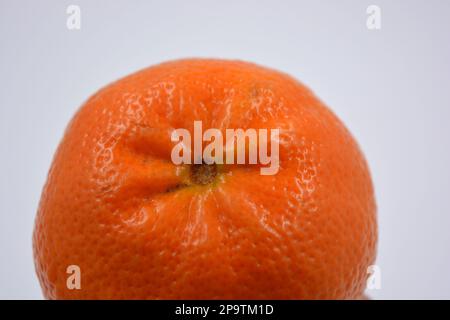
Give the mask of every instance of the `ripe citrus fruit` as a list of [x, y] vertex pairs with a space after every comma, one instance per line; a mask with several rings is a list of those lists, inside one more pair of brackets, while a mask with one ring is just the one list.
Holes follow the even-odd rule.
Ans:
[[[165, 63], [142, 70], [101, 89], [84, 104], [71, 121], [55, 155], [39, 205], [33, 238], [36, 269], [45, 297], [55, 299], [310, 299], [357, 298], [364, 292], [368, 266], [374, 263], [377, 237], [376, 208], [371, 180], [366, 162], [357, 144], [340, 120], [302, 84], [285, 74], [246, 62], [200, 59], [190, 59]], [[194, 121], [202, 121], [204, 128], [280, 129], [279, 170], [276, 175], [261, 175], [257, 165], [175, 165], [171, 160], [171, 133], [176, 127], [192, 130]], [[68, 288], [68, 266], [79, 266], [80, 288]]]

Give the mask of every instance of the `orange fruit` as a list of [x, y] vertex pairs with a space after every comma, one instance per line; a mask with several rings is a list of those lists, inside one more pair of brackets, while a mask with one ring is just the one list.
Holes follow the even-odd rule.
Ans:
[[[368, 268], [375, 260], [377, 234], [375, 194], [366, 162], [357, 144], [340, 120], [304, 86], [285, 74], [246, 62], [202, 59], [191, 59], [164, 63], [140, 71], [111, 84], [93, 95], [81, 108], [70, 123], [56, 153], [40, 201], [33, 238], [36, 270], [45, 298], [57, 299], [357, 299], [365, 289]], [[256, 165], [175, 165], [171, 160], [171, 132], [176, 128], [192, 129], [195, 120], [201, 120], [204, 128], [257, 128], [280, 128], [280, 168], [276, 175], [261, 175]], [[79, 266], [80, 288], [69, 288], [67, 268], [72, 265]]]

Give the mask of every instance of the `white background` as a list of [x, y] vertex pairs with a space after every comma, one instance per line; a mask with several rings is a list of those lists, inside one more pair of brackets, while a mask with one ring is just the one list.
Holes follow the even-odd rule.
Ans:
[[[381, 267], [382, 289], [368, 292], [372, 298], [450, 298], [450, 169], [450, 30], [450, 1], [316, 1], [74, 1], [0, 1], [0, 138], [1, 146], [0, 169], [0, 299], [42, 298], [33, 265], [31, 239], [34, 218], [42, 187], [55, 150], [67, 123], [78, 107], [100, 87], [135, 70], [170, 59], [185, 57], [218, 57], [248, 60], [287, 72], [306, 84], [341, 117], [359, 142], [369, 161], [375, 185], [378, 205], [380, 234], [377, 264]], [[381, 7], [382, 28], [378, 32], [366, 29], [366, 9], [371, 3]], [[81, 7], [81, 31], [69, 31], [66, 27], [66, 9], [71, 3]]]

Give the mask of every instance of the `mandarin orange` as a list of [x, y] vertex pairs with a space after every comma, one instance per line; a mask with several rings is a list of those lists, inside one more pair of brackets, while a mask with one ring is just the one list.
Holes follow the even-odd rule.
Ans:
[[[310, 90], [288, 75], [247, 62], [206, 59], [187, 59], [160, 64], [140, 71], [113, 83], [97, 92], [84, 104], [71, 121], [57, 150], [39, 204], [33, 239], [36, 270], [45, 298], [57, 299], [350, 299], [359, 297], [365, 289], [368, 266], [374, 263], [377, 237], [376, 207], [370, 174], [362, 152], [345, 126]], [[218, 166], [175, 164], [171, 161], [171, 132], [178, 127], [192, 131], [194, 121], [202, 121], [204, 128], [280, 129], [279, 171], [274, 175], [261, 175], [257, 165]], [[66, 270], [69, 265], [80, 266], [81, 289], [68, 288]]]

